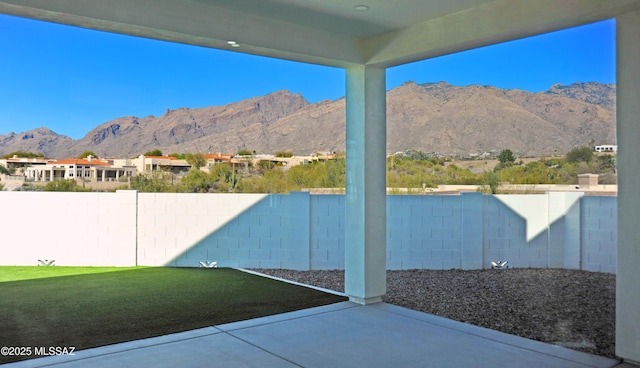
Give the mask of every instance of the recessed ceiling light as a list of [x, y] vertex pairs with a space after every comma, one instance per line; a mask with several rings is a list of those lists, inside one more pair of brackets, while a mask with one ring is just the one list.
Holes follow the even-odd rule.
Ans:
[[354, 10], [359, 11], [364, 11], [369, 10], [369, 6], [365, 5], [356, 5], [355, 7], [354, 5]]

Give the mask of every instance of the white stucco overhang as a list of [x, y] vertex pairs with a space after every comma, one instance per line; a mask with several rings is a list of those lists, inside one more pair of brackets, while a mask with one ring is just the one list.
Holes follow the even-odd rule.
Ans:
[[[640, 162], [636, 154], [640, 141], [640, 0], [108, 0], [0, 0], [0, 13], [9, 14], [125, 34], [336, 67], [346, 69], [347, 125], [347, 208], [346, 291], [354, 301], [364, 303], [377, 302], [386, 291], [385, 266], [386, 248], [385, 139], [385, 68], [406, 63], [611, 18], [617, 19], [617, 108], [619, 192], [618, 211], [617, 319], [616, 340], [617, 354], [629, 361], [640, 362], [640, 281], [640, 242], [636, 232], [640, 206], [640, 196], [635, 185], [640, 180]], [[230, 46], [227, 41], [236, 41], [239, 47]], [[368, 10], [356, 10], [359, 5]]]
[[[65, 0], [48, 1], [31, 0], [2, 0], [0, 4], [0, 12], [10, 14], [106, 31], [311, 63], [346, 68], [353, 65], [367, 64], [387, 67], [505, 41], [534, 35], [614, 17], [640, 7], [639, 0], [439, 0], [435, 1], [417, 0], [388, 1], [384, 0], [114, 0], [107, 1]], [[355, 9], [356, 5], [367, 5], [369, 9], [361, 12]], [[234, 48], [227, 44], [229, 40], [236, 41], [241, 47]]]

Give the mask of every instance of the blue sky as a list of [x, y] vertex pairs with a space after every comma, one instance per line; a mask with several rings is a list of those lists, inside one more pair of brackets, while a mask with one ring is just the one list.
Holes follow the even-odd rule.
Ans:
[[[311, 103], [344, 96], [345, 72], [341, 69], [291, 62], [224, 51], [119, 35], [9, 16], [0, 14], [0, 134], [17, 133], [44, 126], [75, 139], [81, 138], [97, 125], [122, 116], [162, 116], [167, 108], [174, 109], [181, 107], [195, 108], [225, 104], [283, 89], [302, 94]], [[445, 81], [454, 85], [490, 85], [506, 89], [520, 89], [536, 92], [544, 91], [554, 84], [594, 81], [615, 84], [615, 21], [609, 20], [571, 29], [418, 62], [388, 69], [386, 86], [390, 89], [410, 80], [420, 83]]]

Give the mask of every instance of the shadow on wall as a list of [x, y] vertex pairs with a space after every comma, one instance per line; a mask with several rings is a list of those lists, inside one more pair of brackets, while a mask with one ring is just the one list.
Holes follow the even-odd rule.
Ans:
[[[494, 260], [508, 260], [511, 267], [554, 268], [579, 269], [590, 271], [616, 273], [617, 227], [617, 205], [616, 197], [582, 196], [578, 193], [547, 193], [534, 204], [520, 203], [516, 205], [518, 198], [506, 196], [486, 196], [486, 201], [497, 205], [498, 210], [488, 210], [484, 213], [490, 223], [485, 225], [485, 237], [483, 241], [484, 267], [488, 267], [486, 263]], [[544, 208], [545, 196], [548, 205]]]
[[[615, 272], [615, 197], [582, 197], [574, 193], [538, 195], [505, 198], [470, 193], [458, 196], [388, 196], [387, 269], [444, 269], [457, 268], [468, 269], [491, 268], [491, 261], [508, 260], [510, 267], [569, 268], [608, 272]], [[219, 267], [310, 269], [344, 269], [344, 195], [311, 196], [307, 193], [293, 193], [288, 195], [270, 195], [237, 204], [229, 203], [226, 209], [201, 197], [197, 204], [208, 207], [189, 221], [181, 217], [182, 224], [166, 226], [167, 231], [175, 232], [155, 239], [154, 245], [164, 242], [167, 249], [156, 260], [157, 264], [181, 267], [199, 267], [201, 262], [216, 262]], [[199, 228], [220, 210], [224, 210], [216, 226], [210, 226], [208, 231], [193, 241], [188, 241], [189, 225]], [[603, 239], [611, 239], [604, 250]], [[614, 219], [603, 223], [602, 216]], [[148, 254], [142, 255], [140, 251], [141, 262]]]
[[[0, 192], [0, 199], [4, 210], [0, 212], [0, 221], [12, 230], [4, 233], [0, 245], [1, 265], [37, 265], [39, 259], [53, 260], [59, 266], [154, 266], [199, 267], [201, 262], [217, 262], [219, 267], [310, 269], [345, 269], [345, 196], [292, 193], [286, 195], [142, 193], [134, 191], [120, 191], [116, 193], [70, 193]], [[387, 269], [489, 269], [491, 261], [507, 260], [510, 267], [549, 267], [572, 268], [615, 273], [617, 238], [617, 197], [576, 197], [576, 193], [551, 193], [540, 195], [487, 196], [477, 192], [447, 196], [415, 195], [388, 195], [387, 200]]]
[[[579, 202], [574, 202], [564, 216], [552, 216], [556, 219], [552, 221], [546, 203], [546, 195], [540, 195], [538, 203], [518, 212], [518, 206], [506, 204], [500, 198], [489, 196], [485, 197], [487, 208], [484, 228], [483, 251], [483, 267], [488, 268], [491, 261], [508, 261], [509, 267], [524, 268], [579, 268], [579, 235], [579, 231], [575, 232], [566, 231], [573, 227], [575, 220], [579, 221], [579, 217], [572, 216], [577, 212], [579, 216]], [[571, 256], [574, 251], [577, 256], [574, 260]]]
[[306, 193], [293, 193], [288, 195], [256, 195], [220, 196], [214, 201], [209, 194], [197, 199], [192, 207], [199, 207], [192, 212], [185, 208], [185, 215], [175, 218], [182, 223], [169, 226], [156, 218], [156, 222], [162, 228], [174, 232], [163, 236], [155, 236], [152, 229], [148, 232], [153, 239], [153, 248], [148, 240], [144, 249], [139, 249], [139, 262], [152, 263], [180, 267], [200, 267], [202, 263], [217, 262], [217, 267], [309, 269], [309, 199]]

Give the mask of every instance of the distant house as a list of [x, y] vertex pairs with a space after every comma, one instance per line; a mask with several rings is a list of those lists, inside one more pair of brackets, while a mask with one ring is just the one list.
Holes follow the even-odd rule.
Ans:
[[55, 161], [55, 159], [40, 157], [31, 158], [21, 157], [14, 155], [12, 158], [0, 159], [0, 165], [1, 165], [9, 169], [12, 168], [16, 169], [16, 173], [22, 173], [27, 167], [36, 166], [43, 166]]
[[226, 164], [231, 165], [234, 155], [230, 154], [226, 154], [219, 153], [215, 154], [207, 154], [203, 155], [206, 162], [204, 167], [207, 171], [212, 169], [214, 165], [219, 164]]
[[278, 157], [274, 155], [256, 155], [252, 157], [254, 166], [256, 165], [261, 161], [267, 161], [271, 163], [280, 167], [285, 170], [291, 167], [300, 165], [304, 165], [309, 164], [313, 162], [325, 162], [329, 160], [335, 159], [335, 154], [329, 154], [310, 155], [300, 156], [282, 157]]
[[172, 156], [148, 156], [140, 155], [137, 159], [133, 161], [139, 172], [159, 171], [158, 170], [169, 172], [174, 174], [178, 174], [186, 172], [191, 168], [191, 165], [185, 160], [178, 159]]
[[617, 145], [598, 145], [594, 147], [594, 151], [597, 152], [617, 152]]
[[181, 160], [171, 156], [150, 156], [140, 155], [139, 157], [130, 159], [115, 159], [111, 160], [115, 166], [124, 167], [134, 167], [137, 174], [140, 174], [145, 172], [160, 171], [170, 172], [174, 174], [178, 174], [186, 172], [191, 168], [190, 164], [185, 160]]
[[51, 181], [59, 179], [69, 179], [84, 180], [92, 182], [119, 181], [121, 177], [131, 176], [135, 175], [135, 167], [117, 167], [108, 162], [99, 160], [89, 155], [86, 159], [70, 158], [55, 161], [42, 165], [27, 167], [24, 173], [27, 180], [40, 181]]

